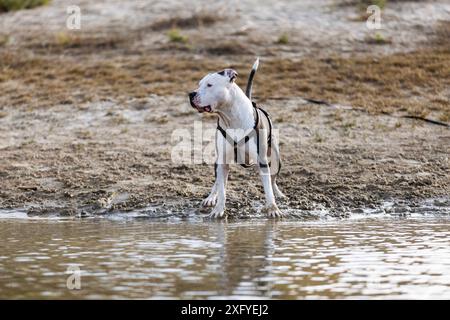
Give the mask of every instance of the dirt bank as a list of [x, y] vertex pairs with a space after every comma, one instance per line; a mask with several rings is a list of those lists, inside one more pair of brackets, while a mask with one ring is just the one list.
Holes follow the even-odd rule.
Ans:
[[[194, 138], [194, 121], [202, 121], [201, 116], [193, 112], [182, 97], [156, 96], [126, 103], [109, 102], [88, 104], [77, 107], [65, 105], [39, 110], [8, 110], [8, 114], [0, 119], [2, 140], [0, 170], [1, 174], [0, 207], [24, 207], [35, 213], [57, 213], [72, 214], [104, 212], [165, 205], [165, 209], [185, 212], [197, 207], [202, 197], [206, 196], [213, 181], [212, 165], [174, 163], [171, 157], [172, 147], [178, 143], [171, 138], [175, 129], [187, 129]], [[308, 104], [299, 98], [280, 101], [267, 101], [265, 106], [273, 116], [279, 130], [284, 165], [279, 184], [283, 191], [289, 195], [289, 200], [282, 203], [283, 208], [310, 210], [324, 207], [342, 213], [360, 207], [375, 205], [390, 199], [416, 200], [440, 196], [448, 196], [450, 189], [448, 148], [450, 144], [450, 130], [409, 119], [399, 119], [383, 115], [375, 116], [355, 111], [340, 110]], [[258, 176], [252, 169], [232, 168], [229, 186], [229, 213], [253, 212], [264, 199]], [[215, 122], [213, 116], [203, 120], [204, 129], [214, 128]]]

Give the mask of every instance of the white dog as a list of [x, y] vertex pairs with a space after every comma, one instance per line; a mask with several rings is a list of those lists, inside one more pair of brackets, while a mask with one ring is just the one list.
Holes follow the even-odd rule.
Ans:
[[276, 179], [281, 167], [278, 145], [272, 133], [272, 123], [267, 113], [252, 103], [251, 97], [252, 82], [260, 61], [256, 60], [248, 80], [246, 95], [235, 82], [237, 72], [231, 69], [226, 69], [222, 71], [208, 74], [199, 83], [199, 88], [189, 94], [190, 103], [199, 113], [212, 112], [218, 114], [218, 123], [216, 137], [216, 159], [215, 168], [216, 180], [209, 195], [203, 202], [203, 206], [214, 206], [210, 216], [214, 218], [220, 218], [224, 215], [226, 196], [225, 192], [230, 163], [238, 163], [245, 167], [257, 164], [264, 188], [266, 203], [265, 210], [270, 218], [283, 216], [276, 204], [274, 195], [278, 197], [285, 197], [276, 184]]

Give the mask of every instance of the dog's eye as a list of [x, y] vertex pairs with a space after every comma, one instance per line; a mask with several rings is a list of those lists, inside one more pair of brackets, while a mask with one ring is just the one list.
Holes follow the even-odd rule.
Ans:
[[212, 87], [212, 84], [207, 84], [207, 87]]

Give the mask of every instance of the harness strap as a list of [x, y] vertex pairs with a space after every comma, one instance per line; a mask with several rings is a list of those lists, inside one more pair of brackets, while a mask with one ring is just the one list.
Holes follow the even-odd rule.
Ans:
[[269, 125], [269, 130], [268, 141], [269, 147], [271, 147], [272, 135], [272, 122], [270, 117], [268, 113], [264, 109], [257, 107], [255, 102], [252, 102], [253, 105], [256, 109], [261, 111], [266, 117], [268, 121]]
[[[264, 110], [258, 107], [255, 102], [251, 102], [255, 110], [256, 116], [255, 123], [253, 128], [251, 132], [245, 136], [239, 141], [235, 141], [232, 137], [228, 135], [226, 131], [221, 127], [219, 123], [219, 118], [217, 121], [217, 128], [224, 138], [233, 146], [234, 154], [234, 160], [237, 164], [238, 159], [237, 158], [238, 152], [237, 148], [242, 144], [247, 143], [250, 139], [252, 135], [256, 133], [256, 141], [258, 158], [259, 160], [259, 152], [260, 154], [259, 145], [259, 120], [260, 116], [259, 115], [259, 111], [263, 112], [267, 119], [269, 124], [269, 134], [267, 139], [269, 147], [271, 147], [272, 133], [272, 123], [268, 113]], [[262, 168], [266, 168], [270, 166], [270, 162], [269, 164], [260, 163], [259, 161], [258, 165]], [[252, 165], [243, 164], [239, 164], [245, 168], [250, 167]]]

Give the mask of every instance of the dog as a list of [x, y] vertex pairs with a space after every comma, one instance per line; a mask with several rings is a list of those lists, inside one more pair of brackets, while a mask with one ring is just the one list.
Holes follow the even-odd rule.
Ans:
[[259, 59], [257, 59], [252, 68], [247, 84], [246, 93], [234, 82], [238, 74], [234, 69], [225, 69], [218, 72], [210, 73], [200, 80], [198, 88], [188, 94], [190, 105], [200, 113], [216, 113], [218, 117], [216, 137], [216, 143], [215, 182], [209, 195], [201, 204], [206, 207], [213, 207], [210, 218], [222, 218], [225, 212], [226, 186], [230, 163], [238, 163], [245, 167], [256, 165], [259, 171], [264, 189], [266, 203], [263, 210], [271, 218], [282, 218], [282, 213], [276, 204], [275, 197], [285, 197], [276, 184], [276, 180], [281, 168], [281, 163], [278, 143], [272, 132], [272, 122], [268, 114], [251, 101], [251, 96], [253, 79], [259, 65]]

